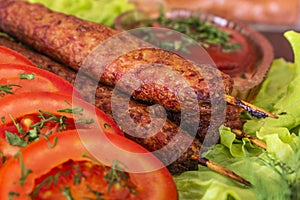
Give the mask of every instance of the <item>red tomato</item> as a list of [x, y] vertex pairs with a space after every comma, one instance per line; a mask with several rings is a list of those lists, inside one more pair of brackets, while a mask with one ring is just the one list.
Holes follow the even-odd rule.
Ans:
[[75, 96], [82, 97], [79, 91], [74, 88], [70, 83], [58, 76], [54, 74], [39, 68], [27, 65], [17, 64], [0, 64], [0, 95], [2, 96], [10, 94], [20, 93], [27, 92], [44, 91], [51, 92], [58, 92], [66, 94], [72, 95], [73, 91]]
[[37, 65], [30, 61], [30, 60], [19, 53], [13, 50], [3, 46], [0, 46], [0, 63], [6, 63], [4, 64], [11, 63], [18, 64], [22, 64], [35, 66]]
[[[10, 144], [21, 147], [25, 146], [29, 143], [36, 140], [41, 137], [46, 137], [57, 132], [78, 128], [83, 128], [87, 129], [96, 128], [100, 128], [109, 133], [123, 135], [123, 132], [118, 127], [113, 120], [97, 108], [81, 99], [57, 93], [43, 92], [39, 92], [35, 93], [22, 93], [0, 98], [0, 117], [2, 121], [0, 124], [0, 138], [5, 138]], [[8, 158], [12, 156], [11, 154], [6, 154], [3, 145], [0, 151], [4, 156]]]
[[[9, 160], [0, 171], [0, 199], [5, 200], [10, 198], [15, 200], [20, 199], [24, 200], [32, 198], [35, 199], [124, 199], [178, 199], [177, 194], [176, 187], [168, 170], [164, 167], [154, 171], [137, 173], [130, 172], [130, 167], [128, 168], [123, 165], [124, 158], [135, 164], [147, 168], [150, 166], [161, 165], [160, 161], [152, 154], [149, 154], [148, 159], [144, 160], [133, 160], [128, 157], [129, 153], [142, 154], [148, 154], [149, 152], [139, 145], [121, 136], [115, 134], [99, 133], [100, 130], [94, 129], [88, 130], [81, 130], [80, 137], [75, 130], [59, 133], [50, 137], [49, 140], [42, 139], [29, 145], [23, 149], [19, 155], [14, 158]], [[114, 162], [103, 160], [96, 160], [91, 154], [87, 153], [86, 149], [82, 142], [82, 135], [85, 139], [85, 145], [98, 146], [101, 151]], [[110, 143], [124, 150], [122, 155], [111, 156], [111, 149], [101, 147], [107, 145], [107, 141], [103, 141], [100, 145], [94, 138], [100, 135], [107, 138]], [[57, 144], [52, 148], [49, 148], [48, 143], [53, 143], [56, 137]]]
[[[57, 93], [45, 92], [35, 92], [31, 93], [28, 93], [12, 95], [5, 98], [0, 99], [0, 115], [2, 122], [0, 125], [0, 137], [3, 132], [7, 126], [14, 122], [22, 122], [23, 128], [28, 128], [34, 124], [30, 121], [36, 122], [37, 120], [42, 121], [48, 116], [46, 115], [55, 116], [58, 118], [63, 116], [67, 119], [72, 119], [74, 124], [70, 126], [75, 128], [75, 124], [82, 129], [82, 126], [89, 128], [96, 128], [100, 125], [100, 128], [104, 128], [106, 132], [123, 135], [123, 133], [111, 118], [107, 116], [104, 112], [85, 101], [81, 99], [67, 95]], [[90, 123], [89, 124], [90, 120], [94, 120], [94, 123]], [[68, 128], [68, 124], [66, 122], [66, 129]]]

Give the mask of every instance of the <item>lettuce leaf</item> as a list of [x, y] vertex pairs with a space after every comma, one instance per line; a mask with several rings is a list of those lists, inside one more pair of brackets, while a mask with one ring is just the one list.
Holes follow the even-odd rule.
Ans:
[[186, 199], [220, 200], [226, 200], [231, 199], [240, 200], [249, 199], [253, 200], [260, 199], [279, 199], [286, 200], [289, 195], [290, 195], [287, 182], [282, 181], [282, 177], [278, 174], [274, 168], [265, 164], [264, 159], [257, 156], [249, 156], [234, 158], [230, 153], [228, 148], [221, 144], [217, 144], [205, 157], [220, 164], [230, 169], [250, 181], [253, 185], [253, 187], [249, 188], [239, 184], [232, 180], [214, 172], [204, 167], [200, 166], [198, 171], [188, 171], [174, 178], [179, 194], [179, 199], [185, 200]]
[[121, 13], [129, 10], [134, 9], [134, 5], [127, 0], [78, 0], [74, 1], [68, 0], [26, 0], [32, 3], [41, 3], [51, 9], [55, 11], [62, 12], [69, 14], [74, 15], [80, 18], [91, 21], [107, 25], [111, 27], [113, 26], [114, 20]]
[[205, 157], [215, 162], [232, 170], [252, 183], [254, 187], [246, 188], [229, 179], [209, 170], [207, 168], [200, 166], [198, 171], [190, 172], [186, 172], [174, 178], [178, 188], [180, 199], [216, 199], [224, 200], [233, 199], [237, 200], [242, 199], [300, 199], [300, 149], [299, 145], [300, 141], [299, 133], [300, 119], [300, 33], [289, 31], [284, 34], [292, 46], [295, 56], [295, 63], [287, 62], [281, 58], [273, 61], [271, 68], [253, 104], [277, 114], [280, 118], [252, 119], [247, 121], [243, 128], [244, 132], [251, 134], [266, 142], [267, 146], [267, 150], [263, 151], [252, 145], [248, 139], [237, 140], [236, 137], [228, 127], [220, 127], [220, 138], [221, 144], [215, 145], [213, 149], [206, 153]]

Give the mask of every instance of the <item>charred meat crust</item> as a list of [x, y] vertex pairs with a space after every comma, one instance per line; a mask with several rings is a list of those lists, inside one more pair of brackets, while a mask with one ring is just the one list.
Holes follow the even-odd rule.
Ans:
[[51, 11], [41, 4], [31, 4], [25, 1], [5, 0], [0, 0], [0, 26], [3, 31], [23, 42], [48, 55], [54, 59], [69, 66], [76, 67], [81, 66], [82, 59], [89, 55], [93, 48], [97, 46], [100, 43], [118, 32], [106, 26], [86, 21], [84, 23], [79, 19], [73, 16]]
[[[7, 38], [0, 37], [0, 45], [2, 45], [17, 51], [27, 57], [33, 62], [46, 70], [56, 74], [67, 80], [71, 83], [74, 83], [76, 72], [36, 52], [30, 50], [21, 45], [6, 39]], [[178, 138], [179, 142], [173, 143], [179, 146], [174, 145], [169, 148], [176, 149], [183, 149], [185, 144], [192, 141], [187, 150], [185, 148], [185, 153], [174, 162], [167, 167], [172, 174], [177, 174], [189, 170], [194, 170], [198, 168], [198, 161], [192, 158], [198, 156], [201, 145], [197, 139], [193, 139], [188, 133], [184, 133]], [[127, 137], [145, 147], [150, 151], [156, 151], [168, 144], [177, 133], [179, 130], [178, 126], [169, 120], [166, 120], [162, 128], [155, 136], [143, 139], [131, 136], [130, 134], [125, 133]], [[148, 105], [142, 104], [131, 99], [129, 106], [130, 114], [137, 125], [146, 126], [151, 122], [149, 114]], [[107, 114], [112, 117], [111, 102], [112, 88], [99, 84], [98, 84], [96, 92], [95, 105]], [[89, 100], [93, 94], [93, 86], [97, 83], [87, 77], [86, 79], [82, 79], [83, 83], [78, 85], [84, 86], [80, 90], [86, 95], [85, 98]], [[169, 154], [155, 154], [163, 162], [167, 163], [171, 158]], [[121, 114], [117, 116], [120, 119], [128, 117]], [[119, 98], [122, 98], [122, 94], [119, 94]], [[128, 131], [128, 127], [126, 127]]]
[[[27, 2], [11, 0], [7, 2], [2, 0], [0, 3], [0, 29], [17, 39], [31, 46], [58, 61], [77, 70], [80, 68], [86, 58], [97, 46], [119, 32], [103, 25], [79, 19], [73, 16], [67, 15], [60, 13], [54, 12], [39, 4], [31, 4]], [[215, 75], [209, 72], [209, 75], [204, 78], [198, 72], [194, 65], [177, 55], [173, 53], [157, 49], [149, 48], [147, 49], [138, 49], [122, 56], [118, 59], [106, 66], [106, 70], [101, 79], [102, 83], [107, 85], [114, 86], [117, 80], [135, 65], [148, 63], [162, 64], [181, 74], [195, 91], [200, 101], [209, 101], [209, 92], [222, 88], [218, 86], [209, 89], [205, 80], [210, 79], [213, 83]], [[134, 93], [133, 97], [139, 100], [145, 101], [149, 101], [163, 105], [165, 108], [176, 111], [180, 111], [180, 105], [176, 96], [180, 96], [176, 88], [172, 91], [166, 90], [165, 87], [155, 83], [145, 85]], [[231, 93], [233, 83], [230, 77], [223, 73], [219, 72], [222, 80], [223, 93]], [[107, 56], [111, 56], [111, 52], [107, 52]], [[120, 49], [116, 43], [115, 49]], [[92, 73], [94, 68], [89, 68]], [[125, 92], [126, 86], [122, 88]], [[187, 101], [190, 99], [181, 99]], [[130, 85], [129, 81], [126, 85]]]

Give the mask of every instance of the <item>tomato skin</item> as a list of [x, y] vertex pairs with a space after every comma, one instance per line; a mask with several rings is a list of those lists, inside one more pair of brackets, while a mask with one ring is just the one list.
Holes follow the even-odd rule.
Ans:
[[[0, 85], [13, 84], [21, 86], [22, 87], [14, 87], [12, 92], [15, 94], [17, 93], [28, 92], [42, 91], [49, 92], [58, 92], [71, 95], [73, 94], [78, 97], [82, 98], [82, 96], [78, 90], [73, 87], [70, 83], [58, 76], [52, 73], [42, 69], [33, 66], [21, 64], [7, 63], [9, 64], [0, 64]], [[34, 74], [34, 79], [32, 80], [20, 79], [20, 74]]]
[[[88, 126], [91, 128], [99, 128], [98, 126], [103, 129], [107, 132], [115, 134], [124, 135], [120, 129], [115, 122], [102, 111], [91, 104], [79, 98], [73, 97], [69, 95], [64, 95], [59, 93], [47, 92], [34, 92], [30, 93], [24, 93], [8, 96], [4, 98], [0, 98], [0, 117], [5, 121], [0, 124], [0, 130], [4, 131], [7, 124], [12, 122], [11, 116], [14, 118], [21, 118], [26, 115], [35, 114], [40, 110], [49, 112], [53, 114], [59, 115], [63, 115], [69, 118], [73, 118], [74, 120], [87, 118], [86, 119], [92, 118], [96, 121]], [[84, 110], [81, 115], [77, 115], [70, 113], [58, 112], [58, 110], [69, 108], [73, 108], [71, 107], [76, 108], [81, 108]]]
[[[72, 130], [52, 135], [49, 139], [50, 143], [56, 137], [58, 138], [56, 146], [51, 150], [47, 145], [47, 141], [42, 139], [29, 145], [21, 150], [25, 168], [33, 171], [26, 178], [23, 186], [14, 183], [19, 182], [21, 175], [19, 159], [10, 159], [0, 171], [0, 199], [8, 199], [9, 193], [14, 192], [20, 196], [14, 196], [14, 199], [29, 199], [27, 195], [31, 193], [35, 186], [35, 180], [45, 174], [51, 169], [69, 160], [78, 161], [87, 161], [94, 162], [94, 161], [82, 156], [82, 152], [86, 152], [86, 148], [81, 141], [82, 137], [79, 137], [77, 130]], [[129, 173], [129, 178], [138, 186], [136, 199], [178, 199], [176, 187], [170, 174], [166, 168], [163, 168], [155, 171], [142, 173]], [[130, 152], [141, 153], [146, 153], [149, 152], [139, 145], [121, 136], [105, 133], [103, 133], [112, 143]], [[133, 160], [131, 161], [144, 166], [150, 165], [154, 165], [159, 161], [153, 154], [152, 157], [148, 162], [137, 160]], [[99, 130], [93, 129], [95, 130], [82, 130], [81, 134], [91, 137], [89, 141], [93, 146], [93, 138]], [[108, 148], [106, 153], [110, 153]]]
[[26, 65], [37, 66], [27, 58], [21, 54], [13, 50], [3, 46], [0, 46], [0, 63], [5, 63], [5, 64], [9, 63], [20, 64], [24, 64]]
[[[6, 131], [19, 135], [20, 135], [16, 127], [13, 123], [13, 119], [22, 119], [23, 117], [28, 118], [27, 116], [37, 115], [37, 112], [40, 110], [48, 112], [52, 114], [63, 116], [67, 117], [66, 121], [67, 123], [66, 130], [69, 130], [79, 128], [100, 128], [109, 133], [124, 136], [124, 134], [111, 118], [107, 116], [104, 112], [81, 99], [67, 95], [57, 93], [43, 92], [38, 92], [34, 93], [24, 93], [8, 96], [4, 98], [0, 98], [0, 116], [4, 122], [0, 122], [0, 154], [2, 153], [7, 159], [11, 158], [19, 147], [9, 145], [5, 138], [6, 138]], [[71, 113], [59, 112], [57, 111], [62, 109], [71, 108], [73, 104], [74, 108], [82, 108], [83, 110], [82, 115], [76, 115]], [[49, 122], [45, 124], [46, 129], [41, 129], [41, 134], [46, 133], [45, 130], [53, 134], [59, 131], [57, 122], [54, 127], [49, 126]], [[84, 118], [94, 120], [93, 124], [75, 123], [75, 120]], [[2, 164], [0, 163], [0, 168]]]

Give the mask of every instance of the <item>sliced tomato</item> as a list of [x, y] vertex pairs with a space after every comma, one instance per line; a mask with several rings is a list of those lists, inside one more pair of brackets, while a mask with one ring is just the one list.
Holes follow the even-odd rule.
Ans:
[[11, 63], [18, 64], [22, 64], [36, 66], [36, 64], [35, 64], [27, 58], [21, 54], [13, 50], [3, 46], [0, 46], [0, 63], [6, 63], [4, 64]]
[[7, 160], [8, 159], [14, 156], [20, 149], [19, 147], [10, 145], [4, 138], [0, 138], [0, 169]]
[[[151, 171], [144, 171], [137, 173], [131, 172], [130, 169], [124, 162], [131, 163], [146, 169], [150, 166], [155, 167], [162, 164], [156, 157], [141, 146], [133, 142], [122, 136], [104, 133], [97, 129], [83, 130], [78, 129], [60, 133], [51, 136], [48, 140], [42, 139], [29, 145], [23, 149], [19, 155], [8, 161], [4, 167], [0, 170], [0, 199], [45, 199], [132, 199], [178, 199], [177, 194], [176, 187], [170, 174], [165, 167]], [[95, 160], [95, 157], [87, 152], [86, 145], [94, 146], [98, 145], [100, 151], [108, 157], [109, 161], [105, 159]], [[110, 148], [102, 148], [112, 144], [123, 151], [119, 154], [114, 154]], [[148, 154], [147, 159], [135, 159], [128, 154]], [[108, 139], [99, 143], [95, 142], [100, 135]], [[56, 146], [50, 148], [48, 144], [53, 143], [56, 138]]]
[[[59, 94], [61, 93], [39, 92], [34, 93], [24, 93], [8, 96], [5, 98], [0, 98], [0, 116], [2, 121], [0, 124], [0, 138], [6, 139], [6, 141], [12, 145], [23, 147], [29, 143], [37, 140], [41, 137], [47, 137], [52, 134], [63, 131], [79, 128], [83, 129], [100, 128], [111, 134], [118, 134], [123, 136], [123, 132], [119, 128], [112, 119], [103, 112], [92, 105], [81, 99], [67, 95]], [[4, 149], [0, 148], [1, 149], [0, 153], [7, 158], [11, 157], [11, 154], [6, 154]]]
[[11, 64], [0, 64], [0, 96], [6, 96], [9, 94], [14, 94], [19, 93], [41, 91], [54, 92], [58, 92], [72, 95], [74, 91], [75, 96], [83, 98], [79, 91], [74, 88], [70, 83], [58, 76], [52, 73], [42, 69], [28, 65], [20, 64], [15, 64], [9, 63]]
[[[99, 127], [105, 129], [106, 132], [122, 135], [124, 134], [118, 127], [113, 120], [102, 111], [91, 104], [81, 99], [68, 95], [64, 95], [59, 93], [45, 92], [33, 92], [31, 93], [23, 93], [10, 96], [0, 99], [0, 115], [2, 122], [0, 125], [0, 135], [3, 135], [3, 131], [13, 123], [16, 122], [21, 122], [22, 127], [26, 129], [38, 122], [49, 118], [46, 115], [57, 116], [53, 118], [60, 118], [64, 115], [65, 120], [72, 119], [72, 125], [70, 121], [65, 122], [66, 129], [68, 129], [68, 122], [69, 122], [72, 130], [76, 127], [83, 128], [83, 126], [87, 128], [95, 128]], [[57, 126], [56, 122], [47, 121], [51, 123], [45, 127]]]

